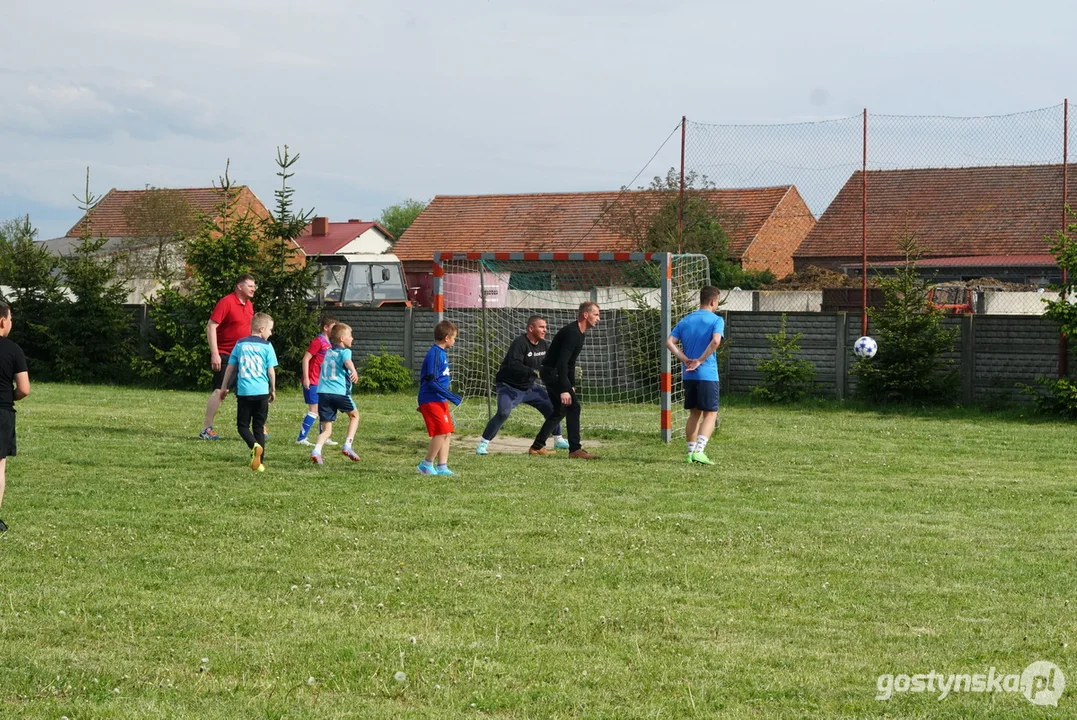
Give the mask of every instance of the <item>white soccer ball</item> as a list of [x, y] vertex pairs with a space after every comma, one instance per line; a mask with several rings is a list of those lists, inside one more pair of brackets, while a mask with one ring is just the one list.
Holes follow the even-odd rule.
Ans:
[[863, 359], [870, 359], [876, 354], [878, 347], [876, 341], [872, 338], [868, 336], [862, 336], [855, 341], [853, 349], [856, 356]]

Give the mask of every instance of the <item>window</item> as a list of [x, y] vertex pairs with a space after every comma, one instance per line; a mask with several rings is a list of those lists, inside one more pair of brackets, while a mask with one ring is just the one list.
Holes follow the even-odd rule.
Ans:
[[320, 295], [324, 300], [340, 302], [341, 298], [341, 289], [346, 270], [346, 266], [342, 264], [323, 264], [320, 282]]
[[347, 284], [345, 288], [343, 300], [347, 303], [369, 303], [372, 299], [372, 293], [370, 279], [370, 265], [363, 263], [354, 263], [349, 266], [349, 271], [347, 275]]
[[371, 269], [373, 281], [373, 297], [376, 302], [389, 300], [398, 301], [407, 299], [401, 275], [400, 266], [396, 264], [372, 264]]

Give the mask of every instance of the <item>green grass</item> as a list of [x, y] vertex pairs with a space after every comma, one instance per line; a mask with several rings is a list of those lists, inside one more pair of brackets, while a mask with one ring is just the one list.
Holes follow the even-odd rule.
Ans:
[[[427, 442], [412, 396], [360, 397], [359, 465], [328, 454], [326, 468], [313, 467], [292, 440], [302, 413], [299, 396], [284, 396], [271, 410], [266, 474], [249, 472], [229, 399], [217, 423], [225, 442], [196, 441], [205, 395], [38, 384], [18, 414], [20, 455], [10, 460], [3, 518], [12, 526], [0, 539], [0, 717], [82, 718], [829, 717], [1073, 717], [1077, 706], [1077, 542], [1072, 425], [966, 411], [879, 414], [822, 404], [789, 409], [726, 401], [721, 432], [707, 449], [717, 468], [683, 465], [683, 443], [666, 446], [650, 436], [603, 433], [600, 462], [494, 454], [481, 459], [457, 446], [451, 457], [455, 479], [420, 477], [414, 470]], [[1074, 683], [1055, 708], [1033, 706], [1020, 694], [905, 694], [877, 702], [875, 678], [883, 673], [1019, 672], [1036, 659], [1054, 661]], [[536, 414], [522, 407], [505, 431], [526, 435]]]

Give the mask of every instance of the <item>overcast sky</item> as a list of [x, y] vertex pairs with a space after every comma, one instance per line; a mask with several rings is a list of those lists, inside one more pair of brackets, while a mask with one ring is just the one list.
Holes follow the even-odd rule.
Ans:
[[[426, 200], [437, 194], [612, 190], [631, 182], [686, 114], [690, 120], [721, 124], [788, 123], [850, 117], [867, 107], [873, 113], [964, 116], [1014, 113], [1062, 103], [1077, 55], [1070, 2], [993, 0], [976, 3], [918, 0], [720, 2], [716, 0], [405, 0], [401, 1], [99, 0], [93, 2], [0, 0], [0, 221], [29, 213], [42, 239], [63, 235], [80, 215], [71, 194], [81, 194], [88, 165], [92, 190], [209, 186], [231, 161], [231, 177], [272, 205], [276, 147], [286, 144], [301, 155], [293, 180], [298, 205], [336, 220], [376, 217], [384, 206], [412, 197]], [[639, 179], [640, 184], [677, 162], [678, 138], [673, 137]]]

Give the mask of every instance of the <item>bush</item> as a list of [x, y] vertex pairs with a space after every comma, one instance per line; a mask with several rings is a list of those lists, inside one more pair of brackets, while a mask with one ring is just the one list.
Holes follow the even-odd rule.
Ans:
[[102, 237], [92, 238], [87, 230], [72, 253], [59, 259], [64, 282], [73, 297], [59, 304], [58, 314], [51, 325], [56, 341], [53, 371], [56, 378], [68, 382], [116, 382], [130, 378], [130, 361], [137, 347], [137, 331], [130, 314], [123, 305], [128, 293], [122, 283], [116, 279], [115, 258], [99, 254], [107, 239]]
[[815, 373], [815, 367], [813, 363], [805, 359], [796, 358], [802, 333], [798, 333], [792, 337], [788, 336], [786, 328], [787, 318], [783, 313], [779, 333], [765, 335], [771, 343], [770, 357], [757, 363], [756, 368], [762, 375], [762, 384], [752, 389], [752, 395], [769, 402], [780, 403], [797, 402], [809, 395], [812, 389]]
[[0, 225], [0, 284], [10, 289], [3, 299], [11, 305], [14, 323], [10, 338], [21, 346], [26, 356], [31, 377], [40, 380], [56, 379], [53, 372], [57, 343], [52, 321], [59, 315], [57, 309], [65, 300], [60, 286], [59, 271], [59, 258], [33, 239], [37, 234], [28, 216]]
[[359, 393], [391, 393], [403, 391], [413, 387], [412, 373], [406, 366], [402, 357], [388, 353], [384, 351], [380, 354], [367, 356], [359, 372], [359, 378], [354, 387]]
[[[130, 378], [129, 362], [137, 347], [137, 330], [128, 311], [124, 307], [127, 291], [116, 277], [114, 257], [101, 252], [108, 239], [93, 236], [91, 223], [87, 222], [78, 243], [70, 254], [59, 258], [33, 241], [36, 233], [27, 217], [0, 226], [0, 284], [8, 287], [15, 324], [11, 337], [23, 347], [31, 375], [40, 380], [79, 382], [117, 382]], [[80, 207], [90, 218], [99, 198], [92, 195], [88, 189]]]
[[[1077, 288], [1077, 243], [1070, 241], [1070, 235], [1077, 233], [1077, 223], [1069, 223], [1066, 232], [1058, 232], [1051, 248], [1060, 268], [1067, 270], [1067, 282], [1050, 287], [1061, 292], [1058, 300], [1045, 302], [1046, 310], [1044, 316], [1059, 323], [1059, 332], [1071, 338], [1077, 337], [1077, 303], [1072, 302]], [[1020, 384], [1022, 394], [1034, 395], [1038, 413], [1055, 415], [1065, 419], [1077, 419], [1077, 384], [1067, 378], [1037, 378], [1036, 382], [1039, 388]], [[1066, 210], [1068, 216], [1072, 218], [1077, 216], [1067, 205]]]
[[1036, 382], [1039, 388], [1023, 384], [1019, 384], [1022, 394], [1033, 395], [1036, 405], [1037, 413], [1056, 416], [1062, 419], [1071, 420], [1077, 420], [1077, 383], [1067, 378], [1058, 379], [1042, 378], [1037, 378]]

